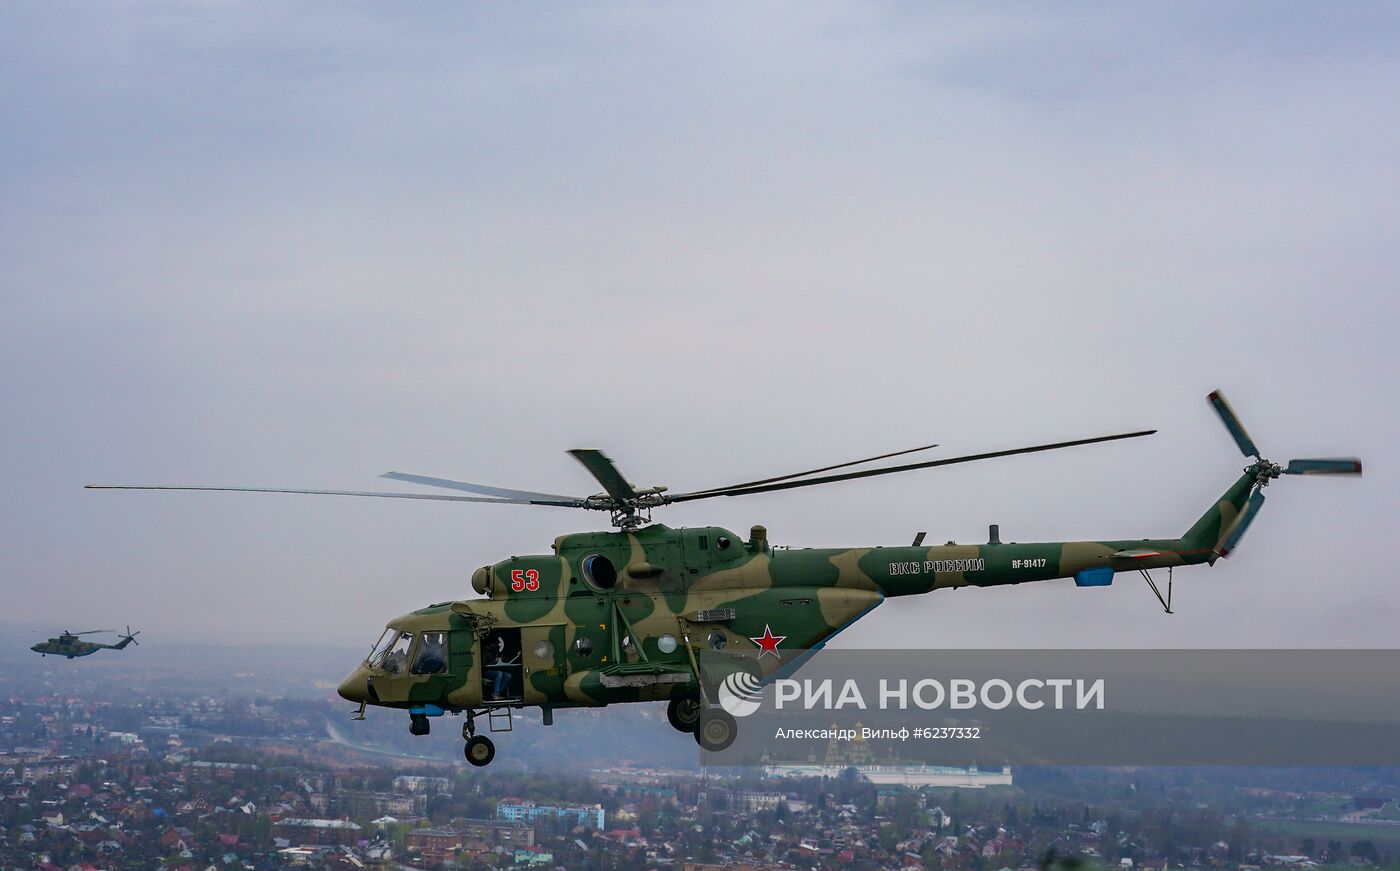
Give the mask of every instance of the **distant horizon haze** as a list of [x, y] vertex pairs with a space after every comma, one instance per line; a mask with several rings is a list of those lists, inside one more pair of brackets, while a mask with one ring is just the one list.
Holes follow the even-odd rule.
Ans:
[[935, 593], [878, 607], [835, 642], [844, 647], [1363, 647], [1393, 644], [1400, 592], [1385, 545], [1397, 538], [1400, 276], [1400, 7], [1205, 3], [1015, 7], [836, 2], [816, 5], [175, 5], [141, 2], [117, 6], [12, 5], [1, 36], [0, 228], [0, 620], [28, 628], [142, 628], [141, 658], [189, 642], [367, 650], [389, 619], [434, 602], [471, 597], [472, 571], [516, 554], [547, 553], [556, 535], [607, 527], [605, 514], [564, 509], [269, 494], [89, 491], [86, 483], [183, 484], [424, 491], [377, 477], [390, 469], [579, 496], [599, 490], [566, 449], [602, 448], [635, 484], [694, 490], [938, 442], [937, 457], [1157, 427], [1150, 438], [662, 509], [654, 520], [673, 526], [767, 527], [773, 545], [835, 547], [984, 541], [993, 522], [1006, 542], [1179, 536], [1247, 464], [1204, 400], [1221, 387], [1268, 458], [1360, 456], [1365, 478], [1283, 478], [1233, 558], [1175, 574], [1174, 615], [1166, 615], [1136, 574], [1096, 590], [1062, 581]]

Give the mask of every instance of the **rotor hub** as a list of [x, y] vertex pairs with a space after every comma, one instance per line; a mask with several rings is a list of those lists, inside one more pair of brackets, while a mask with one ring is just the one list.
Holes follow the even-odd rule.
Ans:
[[1283, 467], [1278, 464], [1261, 457], [1251, 466], [1247, 467], [1245, 471], [1254, 473], [1258, 486], [1265, 487], [1272, 481], [1280, 477], [1284, 472]]

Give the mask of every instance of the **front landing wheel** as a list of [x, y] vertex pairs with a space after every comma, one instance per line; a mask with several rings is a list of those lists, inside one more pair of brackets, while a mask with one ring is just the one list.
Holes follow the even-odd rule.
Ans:
[[495, 753], [494, 743], [488, 738], [484, 736], [474, 736], [466, 744], [464, 748], [464, 756], [469, 763], [477, 767], [483, 767], [489, 764], [494, 759]]
[[667, 711], [668, 720], [671, 726], [682, 733], [693, 733], [696, 729], [700, 717], [701, 705], [698, 699], [677, 697], [670, 700]]
[[695, 736], [697, 743], [702, 749], [712, 752], [719, 752], [730, 747], [737, 735], [737, 724], [732, 716], [720, 708], [706, 707], [701, 711]]

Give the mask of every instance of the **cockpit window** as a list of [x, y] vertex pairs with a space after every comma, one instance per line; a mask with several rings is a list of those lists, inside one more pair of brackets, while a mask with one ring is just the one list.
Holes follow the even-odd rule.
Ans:
[[366, 659], [366, 664], [375, 664], [379, 662], [387, 651], [389, 647], [397, 636], [397, 630], [390, 628], [386, 628], [380, 638], [373, 647], [371, 652]]
[[380, 656], [371, 660], [369, 664], [371, 668], [379, 668], [391, 674], [400, 674], [407, 668], [409, 651], [414, 637], [411, 633], [394, 630], [390, 637], [392, 642], [387, 650]]
[[447, 632], [424, 632], [411, 670], [413, 674], [438, 674], [447, 671]]

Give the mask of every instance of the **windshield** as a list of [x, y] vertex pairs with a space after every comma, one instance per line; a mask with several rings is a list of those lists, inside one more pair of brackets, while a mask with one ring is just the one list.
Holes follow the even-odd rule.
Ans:
[[385, 629], [382, 635], [366, 659], [366, 664], [373, 666], [377, 665], [382, 659], [399, 634], [397, 629], [390, 627]]
[[414, 637], [413, 634], [394, 629], [390, 629], [381, 641], [368, 663], [371, 668], [378, 668], [393, 674], [402, 673], [407, 668], [409, 651]]

